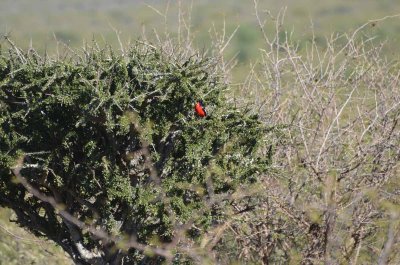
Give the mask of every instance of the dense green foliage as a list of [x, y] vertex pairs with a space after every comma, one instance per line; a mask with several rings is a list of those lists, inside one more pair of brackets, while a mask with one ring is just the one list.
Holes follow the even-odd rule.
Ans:
[[[209, 228], [223, 222], [227, 213], [223, 208], [234, 200], [231, 195], [239, 188], [257, 182], [257, 176], [265, 171], [269, 163], [269, 156], [261, 153], [265, 130], [256, 117], [247, 115], [226, 102], [223, 93], [225, 86], [220, 83], [213, 61], [197, 56], [180, 58], [149, 46], [137, 45], [125, 56], [115, 54], [111, 51], [88, 49], [83, 56], [59, 60], [42, 59], [34, 53], [23, 54], [19, 51], [1, 52], [0, 64], [0, 205], [15, 210], [19, 224], [39, 235], [44, 235], [62, 246], [76, 262], [87, 262], [77, 246], [78, 242], [87, 250], [98, 253], [108, 262], [113, 260], [118, 252], [114, 243], [105, 243], [92, 235], [81, 231], [74, 235], [74, 224], [58, 216], [58, 210], [33, 196], [19, 183], [12, 172], [18, 158], [24, 157], [21, 175], [39, 192], [55, 199], [57, 203], [79, 220], [119, 236], [132, 236], [144, 244], [159, 244], [172, 241], [182, 225], [189, 224], [188, 237], [195, 240]], [[201, 98], [209, 111], [208, 118], [199, 118], [193, 111], [194, 104]], [[124, 261], [143, 260], [145, 256], [131, 248]]]

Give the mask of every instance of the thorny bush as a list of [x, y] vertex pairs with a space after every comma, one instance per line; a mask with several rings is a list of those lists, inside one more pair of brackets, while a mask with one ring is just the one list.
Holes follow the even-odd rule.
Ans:
[[[8, 51], [1, 50], [0, 66], [0, 205], [15, 210], [17, 222], [37, 235], [46, 237], [57, 243], [78, 263], [112, 264], [145, 262], [159, 262], [167, 258], [173, 262], [194, 260], [202, 256], [209, 259], [207, 251], [218, 242], [215, 231], [229, 219], [244, 210], [252, 197], [247, 191], [258, 184], [258, 175], [264, 174], [270, 164], [271, 150], [265, 148], [265, 128], [257, 117], [228, 104], [224, 96], [226, 86], [220, 80], [215, 62], [200, 55], [181, 56], [144, 44], [136, 44], [126, 55], [116, 54], [110, 49], [87, 48], [81, 57], [77, 54], [60, 60], [40, 57], [33, 51], [24, 53], [13, 45]], [[202, 99], [209, 113], [208, 118], [199, 118], [193, 111], [195, 101]]]

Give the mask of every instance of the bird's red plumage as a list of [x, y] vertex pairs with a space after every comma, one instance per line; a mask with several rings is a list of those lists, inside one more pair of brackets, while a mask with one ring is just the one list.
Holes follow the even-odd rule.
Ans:
[[207, 114], [205, 109], [202, 103], [203, 102], [198, 101], [195, 105], [195, 112], [196, 112], [198, 116], [203, 117], [205, 117]]

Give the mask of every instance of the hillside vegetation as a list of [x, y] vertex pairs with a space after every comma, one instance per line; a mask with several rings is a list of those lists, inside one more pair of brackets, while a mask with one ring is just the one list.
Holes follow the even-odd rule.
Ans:
[[[48, 238], [62, 247], [75, 262], [86, 264], [138, 264], [236, 264], [398, 264], [400, 244], [400, 106], [399, 65], [392, 44], [382, 44], [382, 38], [373, 38], [381, 26], [398, 20], [395, 16], [368, 22], [349, 32], [332, 34], [325, 38], [310, 30], [305, 40], [288, 30], [284, 9], [274, 15], [257, 6], [251, 15], [258, 47], [250, 57], [231, 60], [226, 50], [241, 33], [233, 28], [234, 35], [215, 28], [208, 51], [197, 49], [185, 16], [181, 17], [181, 33], [176, 35], [162, 30], [153, 41], [142, 39], [125, 46], [122, 40], [117, 47], [100, 45], [95, 41], [86, 44], [80, 51], [66, 46], [52, 56], [18, 48], [8, 37], [3, 42], [0, 65], [0, 108], [1, 114], [0, 129], [0, 204], [14, 209], [18, 223], [33, 232], [41, 241]], [[207, 118], [198, 117], [193, 111], [194, 103], [202, 99], [209, 113]], [[257, 58], [244, 75], [243, 66], [234, 62], [245, 62], [251, 58]], [[10, 253], [5, 245], [0, 245], [0, 253], [15, 262]], [[240, 72], [240, 84], [231, 83], [235, 70]], [[33, 248], [36, 259], [46, 255]], [[387, 9], [391, 1], [380, 3]]]

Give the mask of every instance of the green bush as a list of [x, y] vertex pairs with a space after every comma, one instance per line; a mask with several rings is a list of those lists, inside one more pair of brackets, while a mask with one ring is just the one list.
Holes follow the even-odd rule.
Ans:
[[[223, 223], [232, 213], [227, 208], [247, 195], [236, 195], [243, 189], [257, 183], [257, 177], [267, 171], [270, 155], [263, 153], [265, 128], [257, 118], [237, 109], [223, 97], [226, 87], [219, 79], [216, 62], [198, 55], [188, 56], [173, 55], [149, 45], [137, 44], [125, 55], [116, 54], [111, 50], [86, 49], [82, 56], [76, 55], [57, 60], [40, 57], [33, 52], [24, 54], [17, 49], [0, 52], [0, 205], [14, 209], [20, 225], [59, 244], [77, 262], [85, 264], [99, 262], [141, 262], [159, 261], [164, 258], [150, 250], [159, 247], [171, 251], [178, 263], [191, 254], [182, 250], [200, 240], [210, 229]], [[197, 117], [193, 110], [195, 102], [201, 98], [210, 112], [206, 118]], [[59, 207], [54, 207], [50, 200], [41, 200], [21, 183], [22, 176], [35, 192], [54, 199]], [[127, 239], [152, 247], [148, 251], [124, 245]], [[89, 227], [107, 232], [111, 239], [99, 238]], [[77, 220], [86, 223], [84, 227], [64, 216], [65, 211]], [[12, 170], [22, 156], [20, 176]]]

